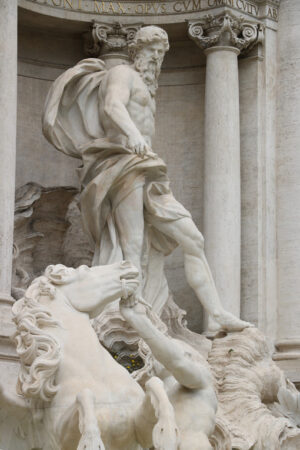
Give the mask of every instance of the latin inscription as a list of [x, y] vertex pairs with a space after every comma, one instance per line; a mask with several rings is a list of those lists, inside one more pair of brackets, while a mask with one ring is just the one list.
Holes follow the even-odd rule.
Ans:
[[[82, 0], [27, 0], [28, 2], [37, 4], [50, 6], [66, 10], [91, 13], [96, 14], [121, 15], [152, 15], [181, 14], [208, 10], [224, 6], [228, 6], [236, 9], [255, 17], [259, 16], [259, 7], [248, 0], [180, 0], [166, 1], [162, 0], [141, 2], [140, 0], [122, 1]], [[278, 21], [278, 9], [274, 7], [267, 7], [266, 14], [268, 18]]]

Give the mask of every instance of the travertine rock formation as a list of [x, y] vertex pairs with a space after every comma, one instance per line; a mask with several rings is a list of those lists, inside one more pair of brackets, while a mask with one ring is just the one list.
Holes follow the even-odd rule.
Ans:
[[80, 212], [78, 206], [78, 189], [71, 187], [43, 187], [35, 183], [29, 183], [17, 189], [16, 196], [14, 230], [14, 255], [12, 293], [15, 298], [20, 298], [24, 293], [30, 282], [37, 276], [50, 264], [63, 263], [69, 266], [77, 267], [81, 264], [91, 265], [92, 252], [87, 238], [82, 228]]
[[[209, 354], [208, 361], [215, 376], [219, 403], [218, 416], [227, 427], [230, 433], [232, 442], [232, 448], [239, 450], [277, 450], [282, 449], [295, 450], [300, 448], [300, 431], [296, 423], [296, 417], [300, 410], [299, 395], [294, 385], [286, 379], [283, 373], [272, 360], [273, 347], [266, 337], [255, 328], [236, 333], [232, 333], [222, 338], [214, 339], [211, 352]], [[286, 400], [290, 397], [294, 400], [294, 405]]]

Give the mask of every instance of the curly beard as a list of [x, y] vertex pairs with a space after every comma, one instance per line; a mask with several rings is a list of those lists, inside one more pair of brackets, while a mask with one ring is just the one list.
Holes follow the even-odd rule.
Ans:
[[143, 55], [137, 55], [135, 59], [134, 64], [135, 69], [139, 72], [141, 77], [146, 85], [151, 95], [154, 96], [158, 87], [158, 79], [162, 62], [162, 59], [154, 59], [151, 57], [148, 58]]

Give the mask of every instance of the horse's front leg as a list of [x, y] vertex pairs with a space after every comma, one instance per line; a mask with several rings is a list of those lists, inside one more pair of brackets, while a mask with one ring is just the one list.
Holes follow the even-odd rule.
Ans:
[[81, 434], [81, 438], [78, 445], [77, 450], [105, 450], [105, 448], [101, 436], [98, 424], [95, 407], [95, 398], [93, 392], [89, 389], [86, 388], [77, 395], [76, 399], [76, 403], [78, 408], [79, 414], [79, 429]]
[[157, 377], [153, 377], [145, 384], [146, 392], [144, 400], [140, 408], [138, 409], [135, 420], [135, 426], [138, 442], [144, 447], [153, 446], [155, 450], [177, 450], [179, 447], [179, 434], [175, 419], [175, 415], [173, 407], [169, 400], [162, 381]]

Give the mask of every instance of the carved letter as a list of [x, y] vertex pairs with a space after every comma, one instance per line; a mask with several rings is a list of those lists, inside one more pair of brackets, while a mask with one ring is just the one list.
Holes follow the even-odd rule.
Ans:
[[159, 5], [157, 3], [154, 3], [150, 5], [152, 6], [155, 13], [158, 14], [159, 12]]
[[188, 11], [189, 9], [190, 4], [190, 0], [183, 0], [183, 3], [185, 11]]
[[108, 10], [106, 11], [111, 12], [114, 14], [115, 14], [115, 10], [113, 5], [111, 1], [109, 4]]
[[237, 8], [241, 10], [244, 9], [244, 4], [242, 0], [236, 0], [236, 2]]
[[119, 2], [117, 4], [121, 13], [124, 14], [125, 14], [124, 6]]
[[73, 0], [64, 0], [64, 7], [65, 9], [67, 5], [72, 9], [74, 9], [73, 2]]
[[268, 11], [268, 16], [276, 20], [277, 20], [277, 11], [274, 7], [272, 10], [269, 6]]
[[143, 14], [144, 12], [144, 5], [142, 4], [138, 4], [135, 9], [135, 13], [138, 14]]
[[201, 0], [193, 0], [193, 11], [196, 11], [201, 10]]
[[174, 11], [179, 13], [182, 12], [182, 2], [176, 2], [173, 6]]
[[99, 12], [100, 14], [100, 9], [99, 5], [96, 0], [94, 0], [94, 12]]
[[94, 0], [94, 12], [96, 12], [101, 13], [102, 11], [100, 10], [100, 6], [97, 0]]

